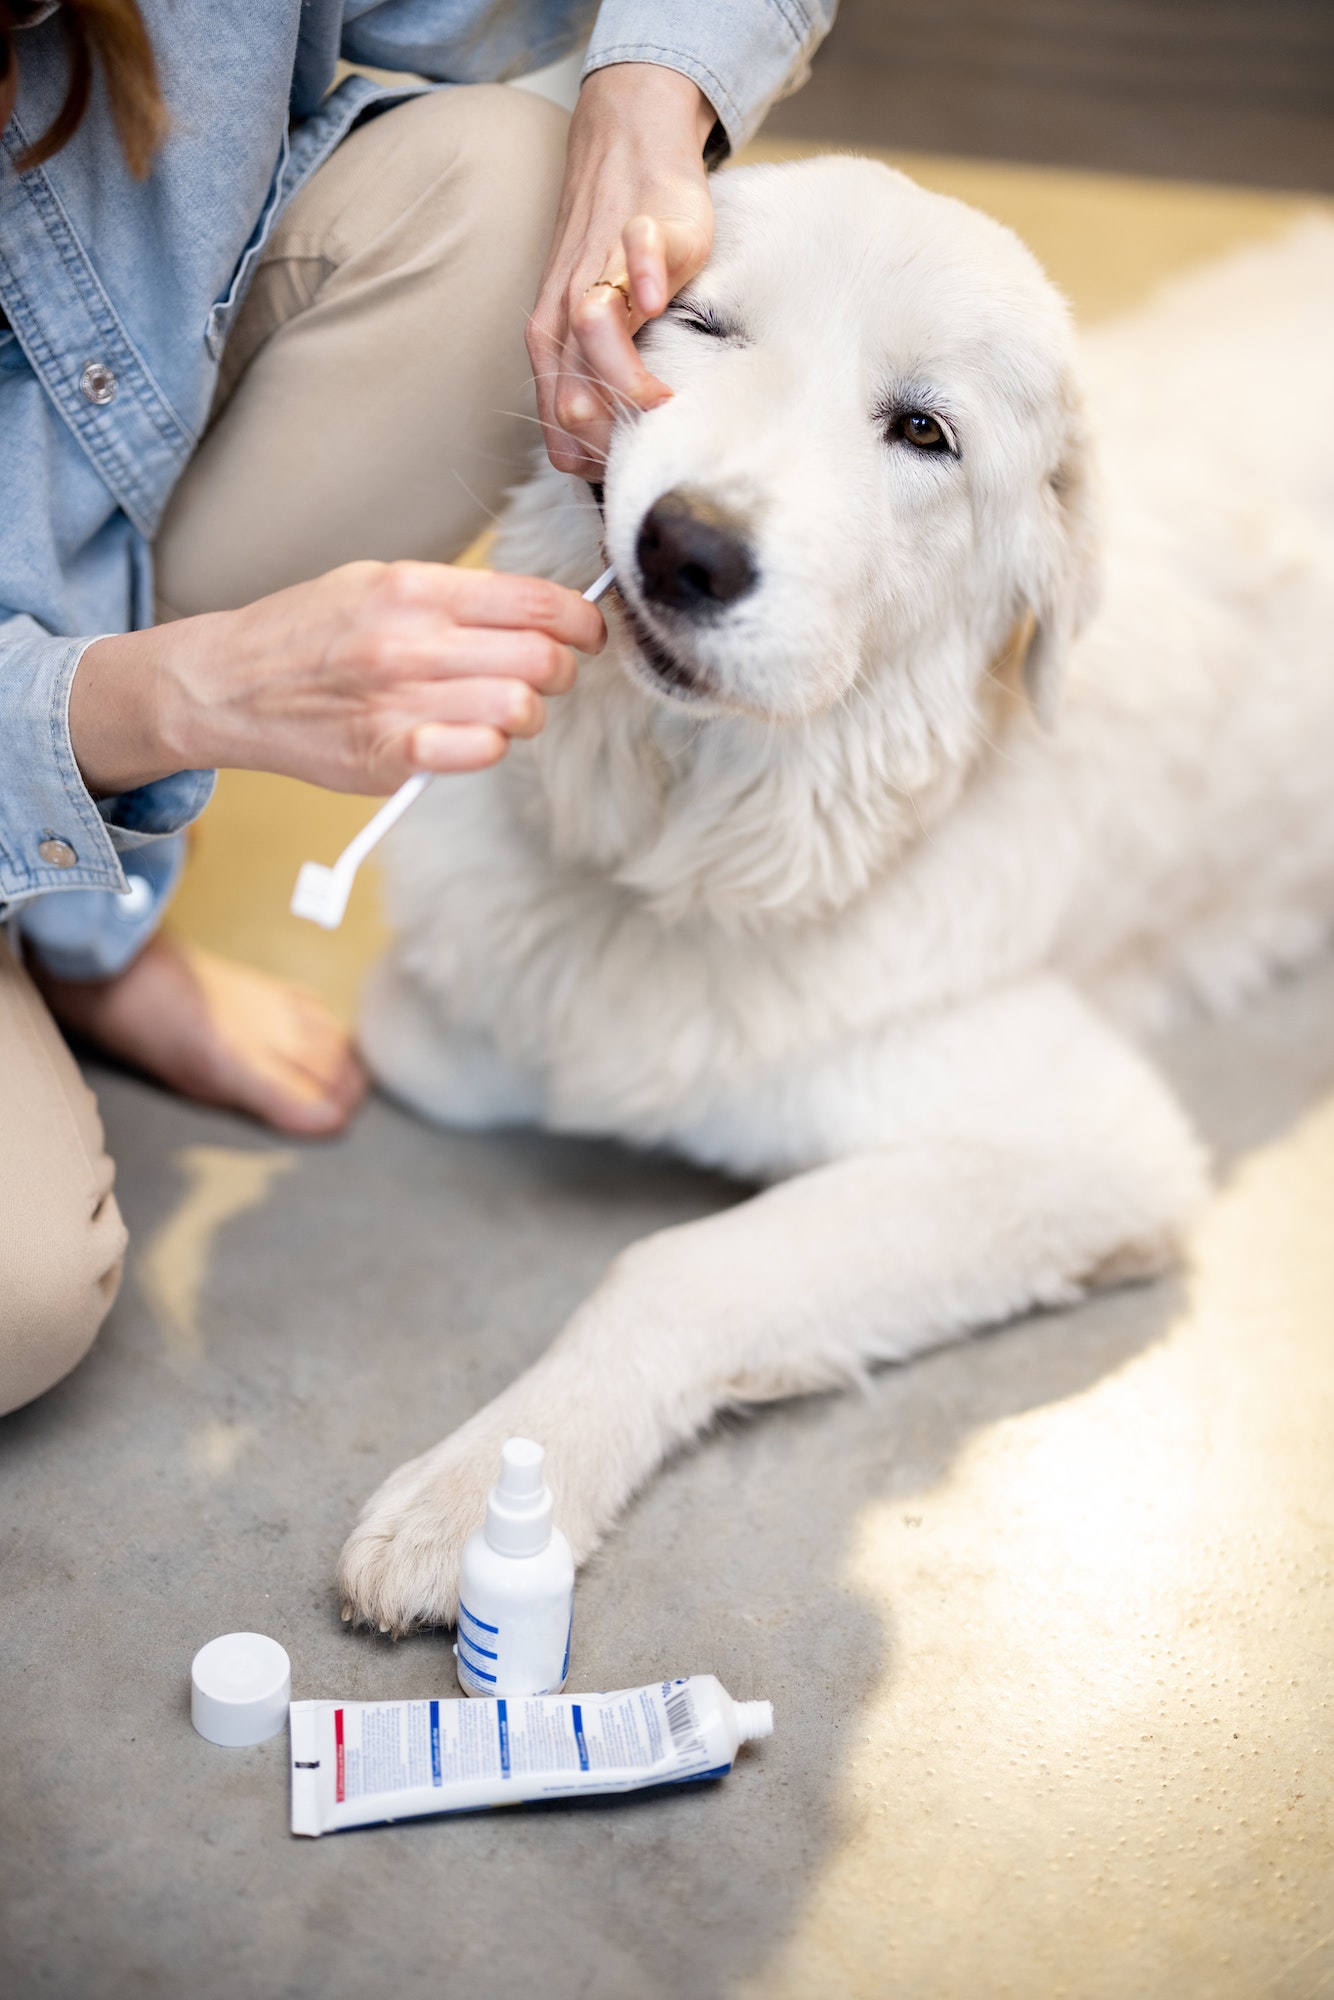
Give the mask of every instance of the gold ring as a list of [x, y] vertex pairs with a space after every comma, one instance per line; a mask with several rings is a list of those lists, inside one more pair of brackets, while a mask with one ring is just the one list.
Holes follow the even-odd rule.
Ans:
[[585, 297], [598, 289], [609, 288], [618, 292], [624, 300], [628, 309], [633, 309], [633, 304], [628, 273], [613, 279], [602, 279], [586, 289]]

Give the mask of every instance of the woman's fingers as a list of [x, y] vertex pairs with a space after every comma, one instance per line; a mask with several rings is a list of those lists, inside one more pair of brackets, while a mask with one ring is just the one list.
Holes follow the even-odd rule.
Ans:
[[517, 637], [529, 632], [591, 655], [601, 651], [607, 632], [600, 612], [573, 590], [540, 578], [403, 560], [386, 566], [376, 590], [373, 612], [393, 614], [399, 627], [410, 630], [416, 613], [424, 623], [444, 620], [450, 625], [482, 632], [489, 628]]
[[406, 686], [395, 692], [393, 707], [398, 714], [412, 718], [414, 725], [480, 725], [499, 729], [508, 737], [532, 737], [544, 726], [546, 711], [543, 697], [523, 680], [479, 678], [426, 681], [416, 686]]
[[677, 289], [703, 264], [707, 244], [691, 266], [692, 232], [645, 214], [634, 217], [625, 227], [620, 246], [605, 274], [607, 280], [629, 281], [630, 300], [617, 282], [599, 282], [572, 302], [569, 317], [570, 338], [564, 382], [556, 397], [556, 413], [567, 433], [587, 448], [605, 450], [610, 420], [619, 401], [647, 411], [670, 399], [672, 389], [646, 368], [632, 338], [641, 326], [664, 310]]
[[[597, 482], [602, 475], [615, 416], [660, 405], [671, 391], [644, 366], [632, 343], [638, 328], [664, 310], [677, 289], [703, 266], [712, 241], [713, 213], [703, 155], [717, 116], [709, 99], [690, 79], [660, 64], [624, 61], [606, 65], [584, 78], [570, 126], [560, 212], [527, 338], [548, 452], [557, 468]], [[630, 307], [622, 293], [599, 280], [628, 281]]]
[[474, 725], [424, 724], [412, 732], [406, 745], [408, 769], [438, 774], [459, 773], [483, 769], [499, 761], [507, 750], [508, 740], [501, 731]]
[[[390, 690], [434, 682], [444, 686], [485, 677], [508, 683], [521, 683], [543, 695], [560, 695], [573, 686], [578, 669], [575, 651], [537, 632], [449, 624], [426, 618], [409, 627], [399, 626], [377, 632], [373, 640], [374, 676], [381, 687]], [[353, 639], [348, 646], [354, 657], [360, 646]]]
[[642, 321], [655, 316], [664, 310], [680, 281], [672, 284], [667, 245], [667, 231], [653, 216], [641, 215], [631, 219], [625, 227], [622, 238], [626, 270], [630, 285], [633, 309]]
[[397, 690], [392, 707], [381, 715], [375, 732], [380, 747], [376, 755], [378, 789], [391, 790], [413, 771], [454, 772], [482, 769], [501, 759], [511, 740], [533, 737], [543, 728], [546, 717], [545, 701], [525, 681], [488, 678], [446, 680], [429, 679]]
[[273, 771], [343, 791], [390, 791], [414, 770], [475, 770], [501, 758], [510, 738], [535, 735], [545, 722], [544, 699], [568, 691], [577, 675], [576, 651], [600, 651], [606, 636], [601, 614], [574, 591], [541, 579], [417, 562], [354, 562], [233, 611], [208, 614], [92, 643], [71, 693], [70, 729], [80, 767], [102, 793], [133, 789], [175, 770], [216, 766]]
[[711, 233], [696, 222], [665, 220], [646, 214], [634, 217], [626, 224], [622, 238], [626, 271], [629, 278], [634, 311], [642, 321], [663, 312], [672, 299], [706, 265], [711, 245]]
[[646, 368], [633, 338], [643, 323], [664, 311], [672, 298], [706, 263], [710, 245], [709, 232], [695, 224], [668, 221], [642, 213], [625, 225], [619, 248], [606, 267], [605, 278], [628, 280], [630, 300], [619, 285], [601, 281], [569, 301], [567, 343], [561, 354], [551, 409], [563, 435], [557, 465], [593, 478], [609, 447], [612, 426], [619, 409], [652, 410], [671, 398], [671, 388]]
[[549, 454], [558, 468], [594, 480], [600, 479], [618, 407], [649, 410], [670, 399], [672, 390], [645, 367], [631, 336], [644, 319], [630, 310], [620, 289], [600, 284], [573, 301], [568, 318], [569, 341], [563, 351], [550, 408], [560, 435], [555, 442], [548, 436]]
[[[644, 320], [629, 308], [621, 290], [600, 284], [577, 300], [570, 314], [571, 347], [576, 364], [592, 382], [576, 381], [562, 388], [557, 398], [557, 415], [572, 435], [623, 401], [647, 410], [671, 398], [671, 389], [648, 371], [631, 337]], [[593, 382], [601, 390], [601, 403], [585, 416], [576, 406], [577, 400], [590, 394]]]
[[[599, 483], [604, 477], [612, 428], [612, 419], [607, 405], [593, 385], [585, 382], [580, 389], [571, 391], [569, 400], [558, 404], [553, 397], [542, 417], [549, 459], [556, 469], [593, 483]], [[577, 376], [578, 370], [570, 369], [566, 376]]]

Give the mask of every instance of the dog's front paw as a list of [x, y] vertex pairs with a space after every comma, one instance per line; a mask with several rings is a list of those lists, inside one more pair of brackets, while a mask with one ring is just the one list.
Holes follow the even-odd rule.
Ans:
[[456, 1436], [398, 1469], [373, 1496], [343, 1550], [338, 1567], [344, 1619], [401, 1637], [416, 1628], [452, 1625], [456, 1620], [459, 1569], [464, 1542], [484, 1518], [487, 1492], [495, 1478], [499, 1460], [498, 1441]]

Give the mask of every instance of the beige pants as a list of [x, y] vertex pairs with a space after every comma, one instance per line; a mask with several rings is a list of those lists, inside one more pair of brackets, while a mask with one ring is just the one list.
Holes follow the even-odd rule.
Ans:
[[[172, 498], [156, 548], [159, 597], [164, 617], [229, 608], [357, 557], [447, 559], [464, 549], [525, 466], [539, 439], [523, 337], [554, 219], [564, 152], [565, 116], [538, 97], [502, 86], [475, 86], [412, 99], [353, 131], [292, 204], [273, 234], [228, 342], [211, 426]], [[86, 1353], [116, 1294], [126, 1241], [95, 1104], [37, 992], [0, 937], [0, 1412], [18, 1407], [60, 1380]]]

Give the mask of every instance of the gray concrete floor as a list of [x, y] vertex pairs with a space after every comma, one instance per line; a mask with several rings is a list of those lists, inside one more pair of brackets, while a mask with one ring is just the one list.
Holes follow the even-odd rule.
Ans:
[[403, 1825], [306, 1844], [287, 1836], [285, 1741], [229, 1753], [193, 1735], [185, 1686], [194, 1648], [230, 1628], [271, 1632], [290, 1650], [297, 1696], [453, 1693], [448, 1641], [435, 1634], [396, 1646], [342, 1629], [331, 1579], [337, 1548], [361, 1501], [386, 1470], [454, 1425], [538, 1351], [614, 1250], [648, 1227], [705, 1211], [736, 1192], [671, 1165], [534, 1137], [450, 1138], [375, 1103], [343, 1144], [291, 1148], [118, 1075], [96, 1074], [137, 1254], [121, 1300], [89, 1360], [57, 1391], [0, 1425], [4, 1598], [0, 1985], [5, 1993], [87, 2000], [394, 1994], [480, 2000], [797, 1995], [1313, 1996], [1334, 1992], [1334, 1880], [1328, 1716], [1334, 1413], [1334, 968], [1277, 991], [1241, 1021], [1177, 1037], [1168, 1063], [1221, 1156], [1223, 1193], [1182, 1276], [1018, 1325], [878, 1378], [867, 1392], [779, 1407], [723, 1429], [664, 1474], [580, 1584], [571, 1685], [593, 1687], [710, 1669], [738, 1695], [773, 1698], [778, 1730], [718, 1786], [657, 1797]]

